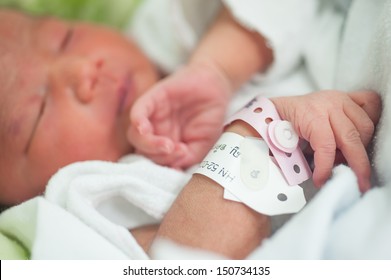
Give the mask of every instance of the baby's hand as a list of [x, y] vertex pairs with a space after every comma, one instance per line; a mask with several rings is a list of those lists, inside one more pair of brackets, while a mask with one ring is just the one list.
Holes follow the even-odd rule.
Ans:
[[358, 179], [359, 187], [362, 192], [366, 191], [370, 186], [370, 174], [371, 170], [366, 147], [371, 140], [374, 132], [375, 126], [379, 120], [381, 108], [381, 102], [378, 95], [369, 91], [346, 93], [335, 91], [322, 91], [306, 95], [300, 96], [276, 98], [272, 100], [276, 106], [282, 118], [290, 121], [293, 125], [300, 136], [309, 142], [314, 152], [314, 159], [315, 167], [313, 179], [316, 186], [322, 186], [330, 176], [332, 168], [336, 159], [336, 155], [341, 152], [346, 161], [355, 173]]
[[158, 163], [177, 168], [185, 168], [201, 160], [206, 154], [221, 133], [225, 114], [231, 93], [229, 81], [217, 67], [206, 65], [193, 65], [185, 67], [158, 83], [136, 101], [130, 114], [130, 126], [128, 130], [128, 139], [134, 146], [137, 152], [146, 156]]

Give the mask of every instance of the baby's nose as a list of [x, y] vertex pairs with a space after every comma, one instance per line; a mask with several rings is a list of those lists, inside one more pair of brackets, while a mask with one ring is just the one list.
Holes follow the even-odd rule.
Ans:
[[[103, 60], [79, 57], [65, 57], [54, 61], [50, 71], [50, 84], [53, 94], [71, 92], [78, 101], [82, 103], [88, 103], [93, 101], [96, 90], [96, 86], [99, 80], [100, 70], [103, 64]], [[65, 95], [60, 94], [59, 97]], [[68, 94], [65, 96], [73, 96]]]
[[88, 103], [92, 101], [95, 95], [95, 88], [98, 81], [99, 70], [102, 65], [102, 61], [92, 61], [85, 60], [77, 62], [73, 65], [73, 69], [70, 69], [72, 78], [73, 79], [72, 83], [73, 89], [75, 95], [80, 101], [84, 103]]

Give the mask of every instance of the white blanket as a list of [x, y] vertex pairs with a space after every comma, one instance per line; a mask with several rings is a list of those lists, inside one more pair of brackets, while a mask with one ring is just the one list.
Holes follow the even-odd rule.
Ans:
[[311, 202], [307, 205], [303, 211], [291, 219], [284, 227], [268, 240], [249, 257], [253, 259], [391, 259], [391, 242], [388, 238], [391, 234], [391, 192], [391, 186], [373, 189], [361, 198], [358, 188], [356, 178], [351, 170], [345, 166], [340, 166], [334, 169], [334, 178], [328, 182]]
[[99, 161], [89, 161], [72, 164], [62, 169], [52, 177], [47, 187], [45, 195], [31, 200], [19, 206], [11, 208], [0, 216], [0, 230], [20, 241], [31, 253], [31, 259], [144, 259], [149, 258], [131, 235], [128, 229], [159, 222], [189, 177], [187, 174], [157, 165], [142, 157], [132, 156], [123, 159], [122, 163], [114, 163]]

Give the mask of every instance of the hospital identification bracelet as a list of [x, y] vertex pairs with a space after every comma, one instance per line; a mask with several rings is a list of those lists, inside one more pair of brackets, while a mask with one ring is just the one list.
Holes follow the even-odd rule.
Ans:
[[[298, 138], [289, 123], [284, 121], [275, 123], [270, 127], [273, 122], [281, 121], [271, 101], [265, 98], [258, 98], [253, 100], [240, 111], [228, 120], [228, 124], [239, 119], [244, 121], [256, 129], [263, 139], [259, 137], [246, 137], [230, 132], [225, 131], [194, 173], [201, 174], [210, 178], [219, 184], [224, 188], [224, 198], [241, 202], [260, 213], [272, 216], [282, 214], [298, 212], [306, 203], [302, 188], [296, 184], [309, 178], [311, 172], [297, 144]], [[269, 145], [275, 140], [268, 139], [269, 130], [275, 134], [272, 138], [278, 140], [277, 145], [283, 148], [282, 153], [280, 148]], [[290, 166], [294, 172], [282, 172], [280, 161], [285, 167]], [[279, 151], [279, 161], [274, 157], [270, 156], [269, 149], [274, 153], [275, 150]]]
[[242, 109], [228, 119], [226, 125], [238, 120], [244, 121], [256, 130], [267, 144], [276, 161], [289, 185], [296, 185], [305, 181], [311, 177], [312, 173], [310, 168], [299, 146], [299, 138], [292, 126], [290, 122], [282, 120], [281, 119], [273, 103], [269, 99], [259, 96], [252, 100]]

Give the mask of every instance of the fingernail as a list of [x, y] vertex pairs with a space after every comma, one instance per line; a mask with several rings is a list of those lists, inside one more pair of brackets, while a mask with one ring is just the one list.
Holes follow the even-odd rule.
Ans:
[[172, 153], [174, 150], [174, 144], [172, 142], [166, 141], [160, 146], [160, 151], [167, 154]]
[[140, 135], [144, 135], [149, 134], [151, 130], [150, 131], [150, 126], [148, 126], [148, 125], [144, 123], [140, 123], [137, 127], [137, 129], [140, 134]]
[[360, 178], [358, 184], [359, 182], [359, 187], [361, 192], [364, 193], [368, 191], [371, 187], [371, 183], [369, 179], [365, 178]]
[[181, 143], [177, 145], [176, 148], [176, 152], [179, 158], [180, 157], [181, 157], [185, 155], [187, 151], [187, 146], [185, 144]]

